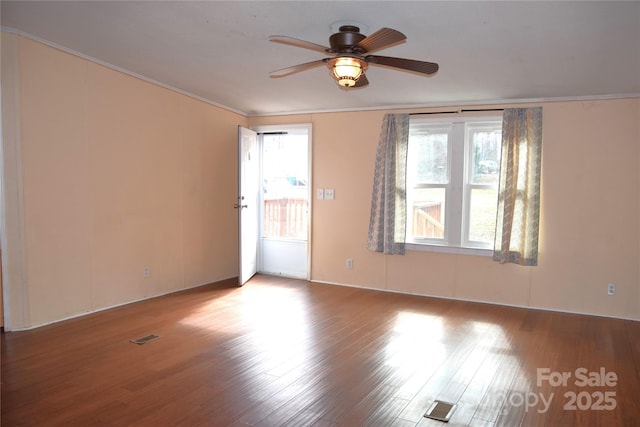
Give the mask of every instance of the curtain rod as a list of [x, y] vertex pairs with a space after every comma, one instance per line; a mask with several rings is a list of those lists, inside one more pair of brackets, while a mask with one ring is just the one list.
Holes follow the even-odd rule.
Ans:
[[500, 111], [504, 111], [503, 107], [497, 109], [462, 109], [454, 111], [449, 111], [429, 112], [409, 113], [410, 117], [412, 115], [424, 115], [445, 114], [458, 114], [468, 112], [483, 112]]

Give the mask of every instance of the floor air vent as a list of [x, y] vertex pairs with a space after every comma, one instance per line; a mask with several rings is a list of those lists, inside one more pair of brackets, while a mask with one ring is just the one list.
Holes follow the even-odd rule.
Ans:
[[151, 334], [135, 339], [131, 340], [131, 342], [137, 344], [141, 345], [161, 337], [159, 335]]
[[440, 421], [447, 422], [449, 421], [457, 405], [451, 403], [435, 400], [431, 405], [423, 417], [429, 418]]

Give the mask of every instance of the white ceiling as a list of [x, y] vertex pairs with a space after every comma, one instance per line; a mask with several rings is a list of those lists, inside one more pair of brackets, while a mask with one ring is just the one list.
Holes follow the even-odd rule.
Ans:
[[[250, 115], [418, 106], [453, 105], [560, 98], [591, 98], [640, 94], [640, 2], [530, 2], [340, 1], [334, 2], [322, 1], [116, 1], [110, 2], [88, 1], [3, 1], [1, 5], [1, 22], [4, 30], [26, 34], [219, 105]], [[326, 45], [335, 22], [361, 22], [363, 34], [370, 34], [382, 27], [396, 28], [407, 36], [407, 42], [376, 53], [382, 55], [438, 62], [440, 71], [431, 78], [372, 65], [367, 72], [369, 87], [348, 90], [339, 88], [323, 66], [276, 80], [268, 76], [270, 71], [323, 58], [321, 53], [267, 41], [269, 35], [284, 35]]]

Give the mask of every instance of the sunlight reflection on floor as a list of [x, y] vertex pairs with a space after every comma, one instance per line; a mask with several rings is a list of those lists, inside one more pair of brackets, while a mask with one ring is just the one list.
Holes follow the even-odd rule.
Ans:
[[293, 357], [300, 360], [304, 360], [310, 347], [310, 329], [306, 310], [299, 300], [300, 296], [296, 290], [283, 288], [269, 288], [264, 292], [257, 292], [247, 295], [241, 310], [242, 319], [252, 326], [252, 340], [249, 344], [266, 355], [271, 363], [284, 362]]
[[440, 364], [446, 356], [445, 346], [442, 342], [443, 334], [443, 321], [441, 317], [411, 312], [399, 312], [393, 328], [392, 338], [386, 347], [386, 364], [408, 372], [413, 371], [426, 364]]
[[[285, 362], [292, 363], [301, 363], [307, 356], [311, 343], [309, 323], [305, 309], [300, 299], [305, 297], [296, 289], [271, 286], [242, 287], [223, 296], [214, 299], [183, 318], [179, 323], [183, 325], [234, 335], [243, 335], [246, 341], [238, 350], [256, 351], [263, 356], [265, 366], [273, 367]], [[227, 319], [232, 318], [236, 320], [232, 323], [221, 323], [216, 320], [223, 317]]]

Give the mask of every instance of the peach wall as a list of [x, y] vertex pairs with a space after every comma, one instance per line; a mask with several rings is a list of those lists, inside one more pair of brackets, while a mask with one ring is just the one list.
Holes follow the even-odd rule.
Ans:
[[[495, 264], [489, 257], [409, 251], [406, 256], [386, 256], [366, 251], [366, 242], [374, 161], [383, 110], [249, 118], [204, 103], [17, 36], [2, 34], [2, 98], [5, 218], [8, 253], [3, 253], [4, 277], [9, 279], [9, 308], [13, 329], [35, 326], [119, 304], [231, 277], [237, 274], [237, 220], [232, 206], [236, 195], [236, 126], [303, 123], [313, 123], [313, 187], [335, 189], [335, 200], [313, 201], [311, 280], [401, 292], [629, 318], [640, 319], [640, 175], [640, 99], [541, 103], [544, 109], [543, 171], [540, 264], [534, 268]], [[606, 283], [617, 283], [617, 296], [606, 297]], [[355, 260], [352, 271], [345, 268], [346, 257]], [[150, 267], [151, 277], [142, 278], [142, 266]]]
[[[313, 175], [315, 188], [335, 188], [336, 200], [314, 201], [312, 231], [312, 280], [417, 294], [618, 317], [640, 319], [639, 237], [640, 141], [639, 123], [640, 99], [631, 99], [542, 103], [544, 114], [542, 203], [539, 265], [535, 268], [496, 264], [490, 257], [409, 251], [406, 256], [387, 256], [366, 251], [366, 243], [375, 152], [381, 120], [385, 111], [329, 113], [277, 118], [251, 118], [250, 126], [306, 121], [313, 124]], [[612, 297], [605, 295], [608, 282], [617, 283], [617, 294]], [[345, 269], [345, 258], [354, 258], [353, 270]]]
[[91, 310], [91, 217], [89, 173], [91, 169], [87, 139], [87, 64], [83, 60], [19, 38], [21, 144], [24, 214], [26, 278], [29, 304], [29, 318], [35, 324]]
[[25, 280], [23, 211], [22, 194], [22, 164], [20, 144], [19, 110], [20, 110], [18, 49], [17, 36], [0, 31], [1, 43], [1, 64], [2, 136], [2, 236], [2, 255], [5, 328], [10, 329], [11, 325], [5, 321], [10, 317], [17, 325], [28, 325], [28, 288], [24, 286]]
[[[235, 210], [237, 125], [246, 125], [246, 118], [21, 37], [15, 38], [18, 69], [20, 170], [10, 179], [22, 181], [24, 268], [23, 281], [11, 283], [11, 294], [26, 291], [23, 307], [28, 313], [23, 319], [12, 317], [14, 329], [35, 326], [115, 305], [237, 276], [237, 219]], [[150, 277], [143, 278], [143, 266], [150, 268]]]
[[[556, 103], [544, 107], [543, 198], [542, 214], [544, 219], [540, 260], [540, 268], [532, 270], [531, 305], [557, 309], [625, 317], [640, 318], [639, 306], [638, 251], [638, 207], [638, 160], [640, 141], [637, 122], [640, 110], [640, 99], [623, 100], [595, 102]], [[617, 291], [614, 297], [606, 296], [605, 287], [608, 282], [616, 283]]]

